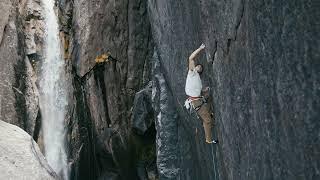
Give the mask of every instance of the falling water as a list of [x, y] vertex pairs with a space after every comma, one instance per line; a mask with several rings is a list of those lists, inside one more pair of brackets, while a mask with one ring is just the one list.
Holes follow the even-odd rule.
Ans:
[[42, 119], [42, 125], [44, 142], [45, 156], [51, 167], [64, 179], [69, 179], [69, 173], [65, 143], [66, 130], [65, 127], [65, 120], [67, 101], [66, 88], [65, 66], [61, 51], [61, 43], [59, 39], [59, 30], [57, 18], [54, 9], [54, 0], [42, 0], [43, 7], [45, 15], [46, 27], [45, 52], [44, 56], [45, 56], [41, 71], [40, 92], [40, 104]]

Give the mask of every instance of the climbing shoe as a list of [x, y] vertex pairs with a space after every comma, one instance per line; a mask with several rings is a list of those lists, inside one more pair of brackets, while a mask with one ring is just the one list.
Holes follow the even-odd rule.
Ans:
[[211, 144], [217, 144], [218, 142], [218, 140], [207, 141], [206, 139], [206, 143]]

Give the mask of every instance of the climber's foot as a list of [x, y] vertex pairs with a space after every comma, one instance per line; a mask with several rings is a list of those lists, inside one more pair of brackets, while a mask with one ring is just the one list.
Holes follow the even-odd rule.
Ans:
[[211, 144], [217, 144], [218, 142], [218, 140], [212, 140], [210, 141], [206, 140], [206, 143]]

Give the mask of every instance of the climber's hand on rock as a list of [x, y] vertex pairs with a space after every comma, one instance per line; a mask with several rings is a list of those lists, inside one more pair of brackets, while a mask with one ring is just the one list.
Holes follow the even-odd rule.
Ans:
[[205, 87], [204, 90], [206, 92], [210, 91], [210, 87]]
[[203, 42], [199, 48], [202, 50], [205, 49], [205, 46]]

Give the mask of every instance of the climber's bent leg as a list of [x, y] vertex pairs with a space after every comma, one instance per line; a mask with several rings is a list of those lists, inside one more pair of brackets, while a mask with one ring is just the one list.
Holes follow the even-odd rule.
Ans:
[[192, 101], [193, 107], [199, 107], [199, 109], [197, 109], [197, 113], [200, 118], [202, 119], [203, 123], [204, 130], [205, 134], [206, 142], [209, 143], [217, 143], [213, 140], [212, 135], [212, 127], [214, 122], [213, 121], [212, 113], [210, 109], [210, 106], [206, 103], [204, 103], [202, 99], [198, 99], [200, 100], [196, 100]]
[[197, 113], [201, 118], [203, 122], [203, 125], [205, 134], [206, 142], [212, 142], [213, 140], [212, 135], [212, 131], [213, 121], [211, 117], [211, 114], [209, 106], [207, 103], [204, 103], [198, 111]]

